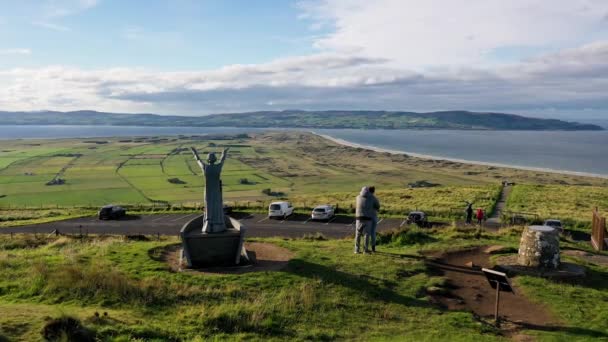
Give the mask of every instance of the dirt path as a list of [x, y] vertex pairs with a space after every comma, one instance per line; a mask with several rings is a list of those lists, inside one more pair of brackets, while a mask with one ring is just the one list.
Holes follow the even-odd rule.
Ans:
[[500, 219], [501, 215], [505, 208], [507, 200], [512, 189], [512, 185], [505, 185], [502, 189], [500, 197], [496, 204], [493, 214], [489, 217], [486, 223], [489, 225], [500, 225]]
[[[433, 299], [450, 310], [460, 310], [471, 311], [483, 318], [490, 320], [494, 318], [495, 298], [495, 290], [491, 288], [482, 272], [478, 269], [466, 265], [471, 262], [478, 267], [491, 267], [487, 247], [481, 247], [475, 249], [451, 253], [440, 256], [428, 265], [442, 274], [447, 280], [448, 293], [432, 295]], [[525, 297], [522, 292], [515, 288], [515, 294], [502, 292], [499, 313], [506, 326], [510, 323], [540, 326], [555, 325], [556, 321], [546, 309], [540, 305], [532, 302]]]

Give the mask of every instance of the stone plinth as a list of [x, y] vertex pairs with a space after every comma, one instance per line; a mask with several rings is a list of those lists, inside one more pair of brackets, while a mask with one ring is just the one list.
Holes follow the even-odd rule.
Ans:
[[522, 266], [550, 269], [557, 269], [560, 265], [559, 234], [555, 228], [547, 226], [529, 226], [524, 229], [521, 237], [517, 263]]
[[198, 268], [218, 266], [233, 266], [241, 263], [241, 257], [248, 258], [243, 246], [245, 229], [238, 221], [226, 215], [227, 230], [215, 233], [203, 233], [200, 228], [204, 220], [204, 214], [185, 224], [180, 232], [183, 250], [183, 257], [186, 263], [189, 268]]

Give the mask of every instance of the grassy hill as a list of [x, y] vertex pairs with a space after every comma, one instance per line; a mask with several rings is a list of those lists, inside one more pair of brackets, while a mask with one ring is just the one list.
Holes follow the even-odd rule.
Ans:
[[[134, 241], [119, 237], [21, 236], [0, 236], [0, 341], [40, 341], [43, 327], [72, 318], [74, 323], [66, 331], [79, 331], [96, 341], [343, 341], [471, 341], [593, 341], [608, 338], [608, 329], [605, 320], [608, 309], [606, 279], [608, 267], [574, 259], [567, 260], [588, 267], [588, 277], [571, 282], [552, 280], [540, 277], [520, 276], [512, 279], [518, 296], [531, 299], [530, 309], [542, 310], [557, 323], [550, 325], [503, 324], [504, 330], [493, 328], [490, 317], [481, 317], [467, 310], [451, 310], [437, 303], [435, 297], [453, 290], [450, 279], [430, 266], [425, 254], [488, 245], [502, 245], [516, 252], [521, 230], [506, 230], [502, 233], [475, 234], [474, 230], [423, 230], [409, 228], [392, 239], [380, 237], [379, 253], [372, 255], [352, 255], [352, 240], [258, 239], [254, 242], [272, 244], [290, 251], [293, 257], [282, 271], [255, 272], [242, 274], [209, 274], [173, 271], [162, 258], [163, 248], [180, 243], [174, 236], [158, 240]], [[561, 248], [589, 250], [588, 244], [563, 239]], [[502, 300], [502, 312], [509, 303], [508, 298]]]
[[284, 111], [266, 111], [198, 116], [165, 116], [150, 114], [122, 114], [87, 111], [60, 112], [52, 111], [28, 112], [0, 112], [0, 125], [106, 125], [129, 126], [167, 126], [216, 127], [221, 126], [244, 127], [326, 128], [381, 129], [470, 129], [493, 130], [603, 130], [601, 126], [550, 119], [531, 118], [512, 114], [492, 113], [479, 113], [464, 111], [450, 111], [422, 113], [395, 111], [317, 111], [288, 110]]

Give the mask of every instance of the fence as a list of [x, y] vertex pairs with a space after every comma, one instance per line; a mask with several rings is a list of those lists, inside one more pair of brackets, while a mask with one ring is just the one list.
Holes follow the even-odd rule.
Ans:
[[608, 235], [606, 232], [606, 218], [602, 217], [599, 212], [597, 206], [593, 212], [592, 225], [592, 230], [591, 241], [593, 248], [599, 251], [604, 250], [608, 243], [606, 238]]
[[539, 215], [535, 213], [508, 211], [506, 210], [501, 213], [501, 220], [503, 223], [508, 222], [513, 225], [521, 225], [526, 224], [532, 222], [538, 222], [540, 219]]

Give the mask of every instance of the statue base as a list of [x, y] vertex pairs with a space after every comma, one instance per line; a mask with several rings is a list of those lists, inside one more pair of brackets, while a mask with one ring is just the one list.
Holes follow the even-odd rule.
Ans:
[[198, 268], [214, 266], [232, 266], [241, 264], [241, 258], [248, 259], [247, 254], [243, 246], [244, 240], [245, 229], [237, 219], [226, 216], [227, 229], [225, 231], [216, 233], [204, 233], [200, 230], [204, 220], [204, 214], [192, 220], [184, 225], [180, 232], [183, 250], [183, 256], [188, 268]]

